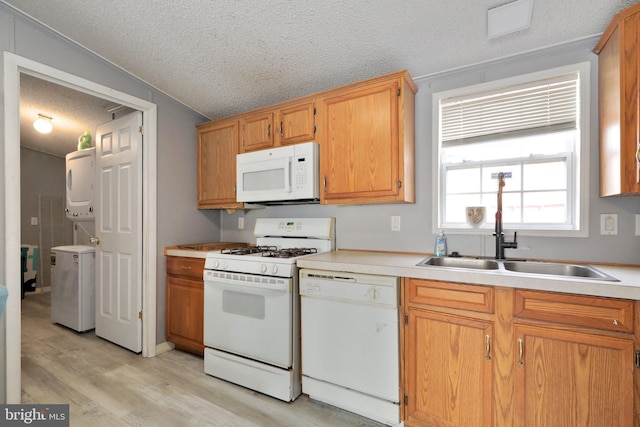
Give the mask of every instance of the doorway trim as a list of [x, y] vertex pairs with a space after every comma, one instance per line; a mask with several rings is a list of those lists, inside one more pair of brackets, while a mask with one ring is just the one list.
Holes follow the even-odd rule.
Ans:
[[4, 57], [4, 193], [4, 283], [9, 292], [5, 313], [6, 323], [5, 360], [6, 404], [19, 404], [21, 399], [21, 301], [19, 257], [20, 237], [20, 128], [19, 113], [20, 91], [20, 73], [26, 74], [135, 109], [143, 112], [144, 139], [142, 153], [142, 193], [142, 308], [144, 315], [142, 330], [142, 357], [152, 357], [156, 356], [156, 268], [157, 250], [157, 108], [155, 104], [20, 56], [4, 51]]

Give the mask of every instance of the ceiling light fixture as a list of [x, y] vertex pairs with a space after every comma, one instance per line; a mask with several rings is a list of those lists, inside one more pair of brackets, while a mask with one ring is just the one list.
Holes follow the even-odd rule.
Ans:
[[41, 133], [46, 134], [51, 132], [52, 130], [52, 124], [51, 122], [52, 118], [44, 115], [38, 114], [38, 118], [34, 121], [33, 125], [36, 130]]
[[511, 33], [529, 28], [532, 16], [534, 0], [516, 0], [498, 7], [493, 8], [488, 10], [487, 19], [488, 17], [488, 38], [492, 39], [506, 35]]

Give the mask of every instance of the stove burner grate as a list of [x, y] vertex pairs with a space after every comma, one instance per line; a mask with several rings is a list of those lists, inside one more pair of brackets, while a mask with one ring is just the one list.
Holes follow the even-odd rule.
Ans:
[[243, 255], [253, 254], [260, 253], [267, 253], [272, 252], [278, 250], [276, 246], [248, 246], [244, 247], [239, 247], [222, 249], [220, 253], [222, 254]]
[[262, 255], [264, 257], [289, 258], [318, 253], [316, 248], [286, 248], [284, 249], [276, 249], [271, 251], [263, 252]]

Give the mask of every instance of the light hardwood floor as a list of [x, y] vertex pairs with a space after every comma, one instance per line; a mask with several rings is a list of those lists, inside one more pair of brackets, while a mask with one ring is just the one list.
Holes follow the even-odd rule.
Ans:
[[97, 337], [91, 332], [81, 334], [50, 322], [50, 294], [27, 294], [22, 303], [22, 402], [43, 404], [70, 403], [70, 426], [222, 426], [226, 427], [281, 426], [303, 427], [310, 426], [363, 426], [380, 427], [384, 425], [302, 396], [291, 403], [286, 403], [203, 374], [203, 359], [176, 349], [153, 358], [144, 358]]

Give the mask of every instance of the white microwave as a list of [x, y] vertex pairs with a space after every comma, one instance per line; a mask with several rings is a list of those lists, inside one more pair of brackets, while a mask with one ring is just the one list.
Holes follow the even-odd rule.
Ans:
[[319, 203], [319, 146], [315, 141], [240, 154], [237, 155], [237, 175], [236, 198], [238, 202], [247, 202], [268, 204]]

